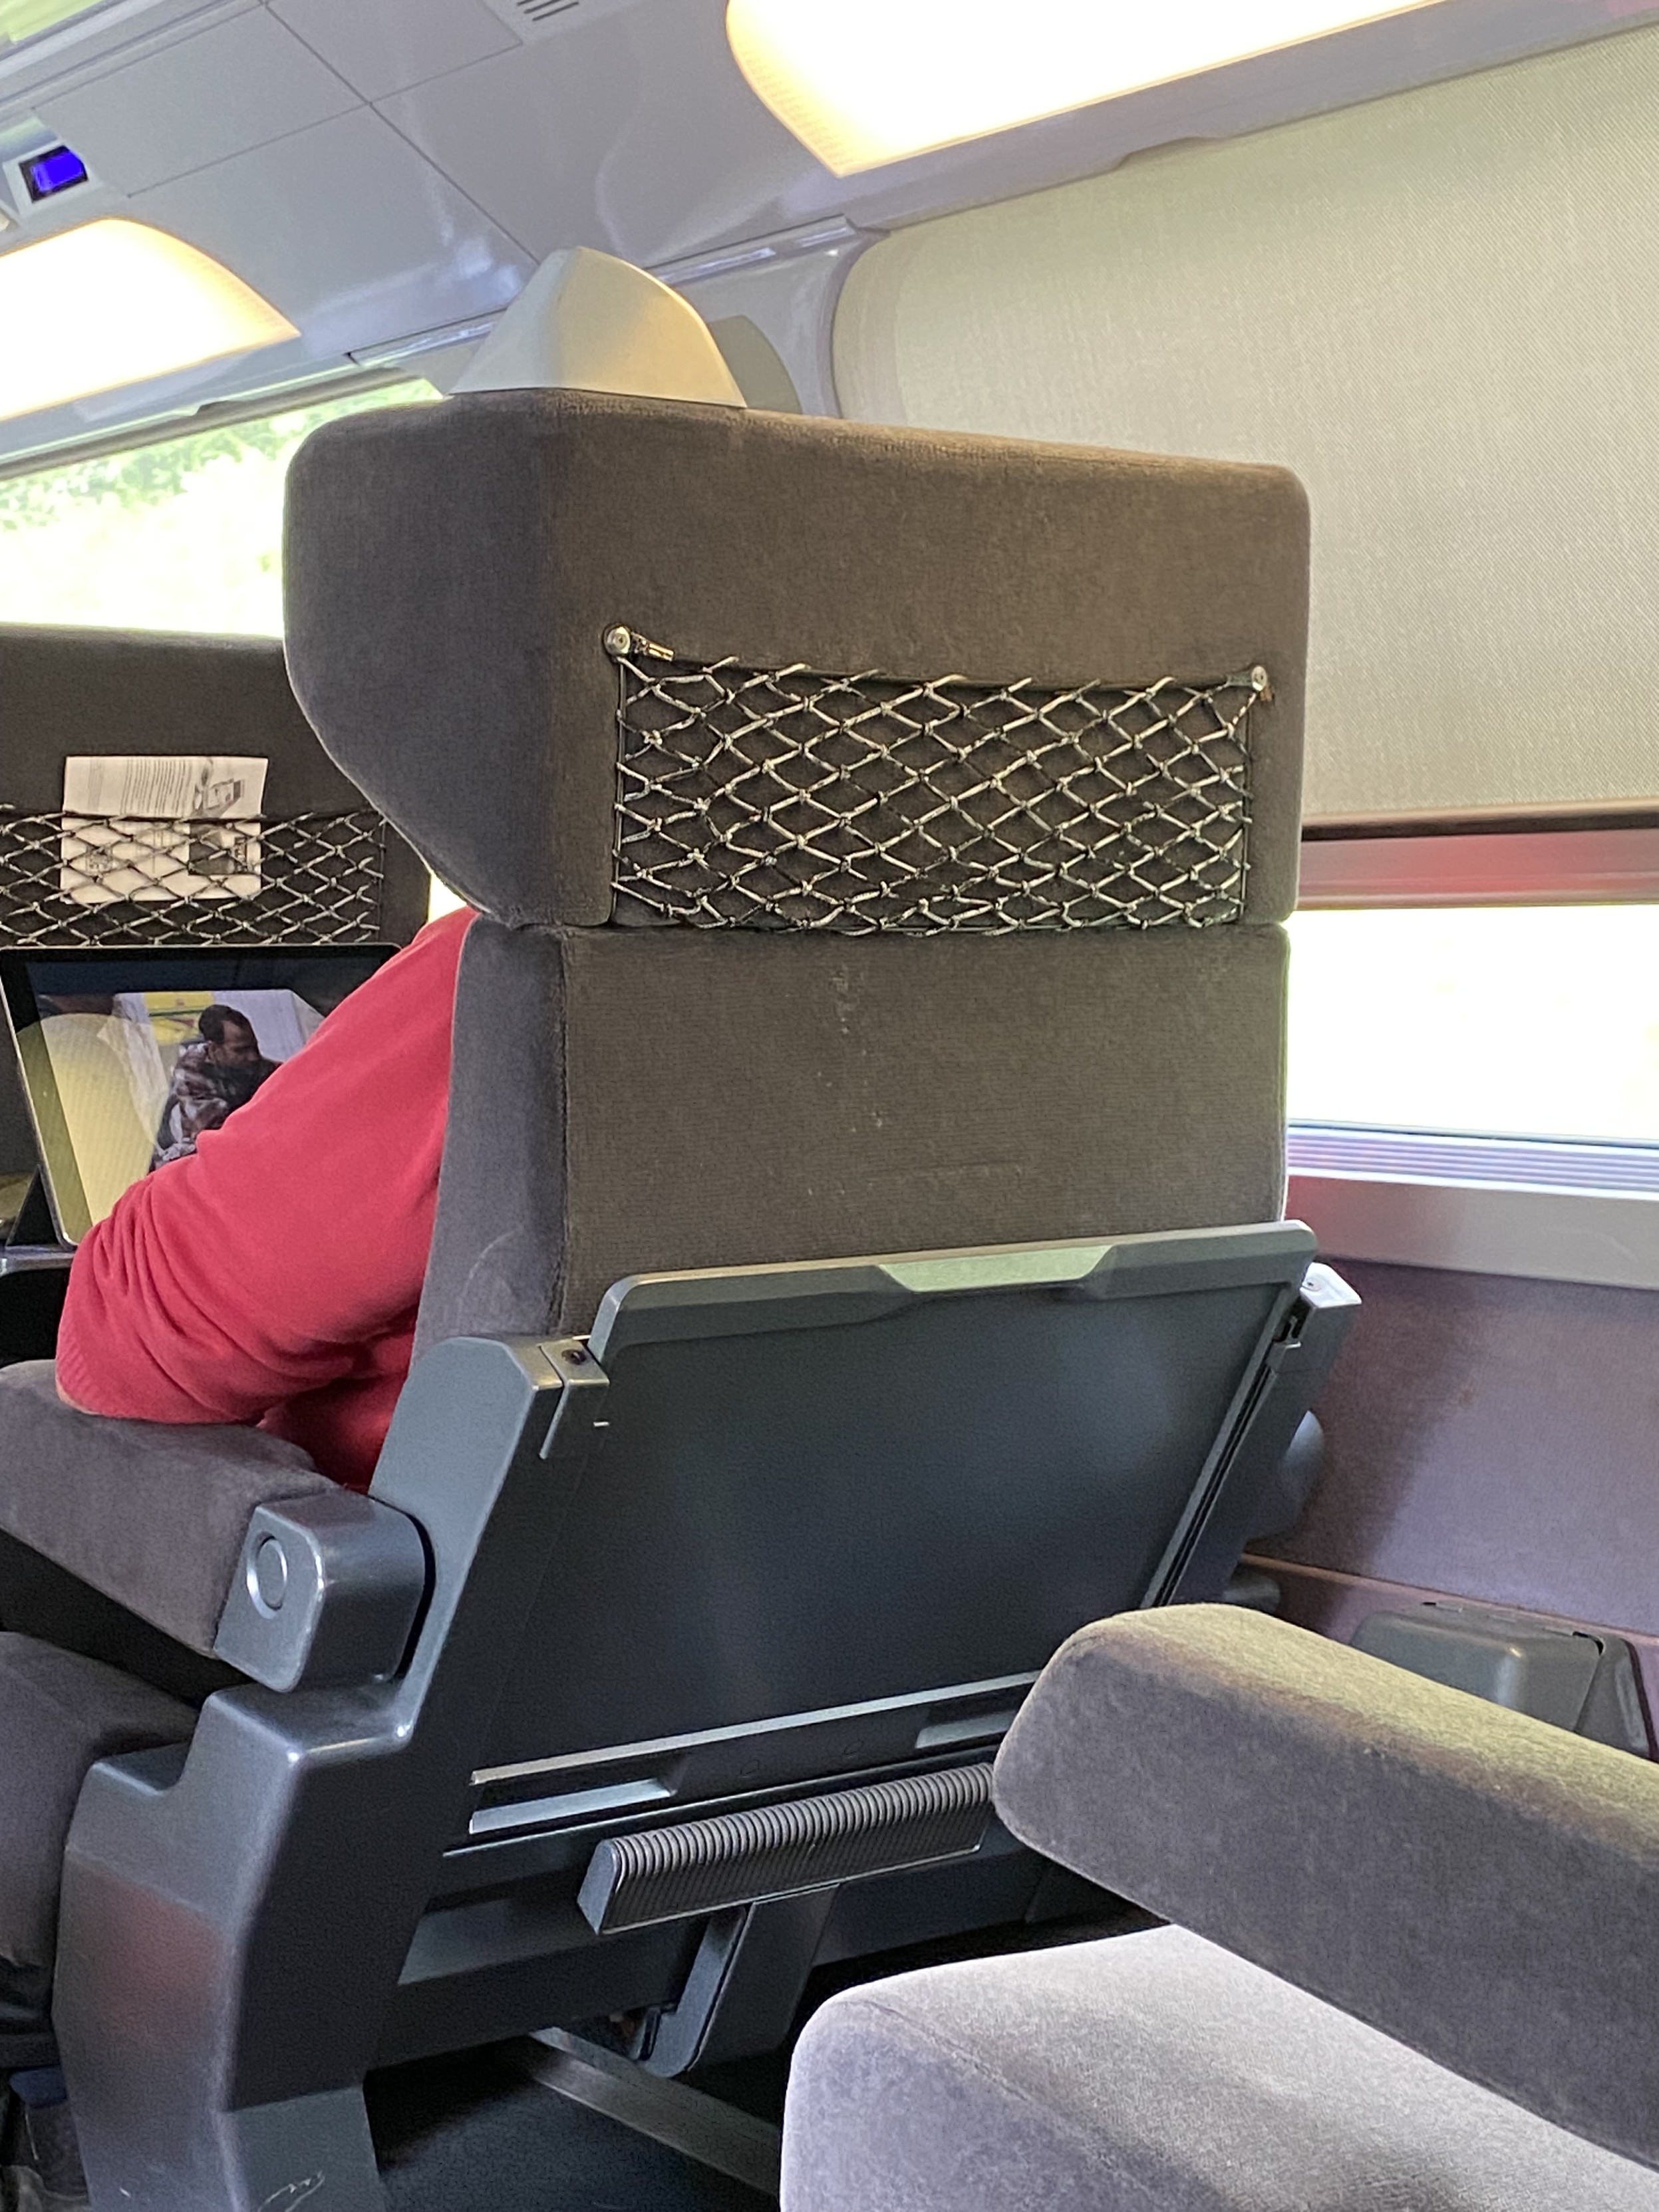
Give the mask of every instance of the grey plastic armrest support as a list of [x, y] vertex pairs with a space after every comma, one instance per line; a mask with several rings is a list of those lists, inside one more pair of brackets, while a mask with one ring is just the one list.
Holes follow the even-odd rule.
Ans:
[[1465, 2075], [1619, 2153], [1659, 2166], [1659, 2037], [1653, 2033], [1659, 1977], [1659, 1771], [1650, 1763], [1417, 1677], [1272, 1619], [1231, 1607], [1200, 1606], [1121, 1616], [1079, 1632], [1052, 1661], [1006, 1738], [996, 1770], [996, 1802], [1007, 1826], [1035, 1849], [1251, 1960]]
[[[426, 1586], [424, 1542], [407, 1517], [330, 1483], [298, 1448], [253, 1429], [106, 1419], [78, 1413], [58, 1400], [52, 1364], [36, 1361], [0, 1370], [0, 1528], [199, 1654], [216, 1654], [273, 1688], [370, 1676], [395, 1668]], [[289, 1585], [283, 1606], [258, 1611], [246, 1586], [249, 1560], [260, 1536], [280, 1541]], [[267, 1555], [260, 1573], [272, 1587], [278, 1564]]]
[[257, 1506], [247, 1526], [239, 1573], [231, 1584], [215, 1643], [216, 1655], [270, 1687], [283, 1690], [369, 1681], [392, 1676], [402, 1662], [428, 1583], [428, 1556], [420, 1530], [410, 1517], [374, 1499], [337, 1488], [331, 1494]]

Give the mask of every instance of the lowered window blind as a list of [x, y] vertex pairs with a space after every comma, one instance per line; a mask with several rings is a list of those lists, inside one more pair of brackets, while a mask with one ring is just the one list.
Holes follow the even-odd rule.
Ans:
[[1659, 30], [1650, 28], [1230, 143], [1170, 149], [1106, 176], [899, 231], [854, 265], [836, 321], [835, 362], [844, 407], [855, 417], [1290, 465], [1308, 485], [1314, 514], [1315, 588], [1306, 808], [1313, 819], [1659, 799]]

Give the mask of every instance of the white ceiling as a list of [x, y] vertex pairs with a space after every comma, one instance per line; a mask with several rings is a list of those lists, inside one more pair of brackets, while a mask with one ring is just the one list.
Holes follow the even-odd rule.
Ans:
[[25, 236], [120, 208], [184, 235], [233, 266], [297, 325], [301, 338], [276, 351], [0, 428], [0, 458], [351, 366], [353, 355], [383, 358], [401, 340], [498, 313], [538, 259], [558, 246], [586, 242], [656, 267], [836, 216], [867, 232], [1103, 170], [1137, 151], [1178, 138], [1230, 135], [1659, 18], [1659, 0], [1451, 0], [1299, 48], [845, 180], [833, 178], [757, 103], [731, 59], [723, 34], [724, 0], [579, 0], [536, 24], [538, 0], [111, 0], [104, 9], [0, 57], [0, 157], [64, 138], [88, 162], [96, 182], [24, 216]]

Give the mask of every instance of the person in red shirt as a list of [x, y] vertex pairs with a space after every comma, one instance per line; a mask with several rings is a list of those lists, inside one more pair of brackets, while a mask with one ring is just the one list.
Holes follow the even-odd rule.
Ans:
[[[305, 1448], [321, 1472], [350, 1488], [367, 1489], [411, 1358], [416, 1312], [433, 1233], [447, 1115], [456, 977], [470, 910], [436, 921], [329, 1016], [303, 1050], [275, 1069], [222, 1126], [203, 1130], [193, 1153], [169, 1161], [132, 1186], [76, 1250], [57, 1346], [59, 1395], [82, 1412], [159, 1422], [257, 1424]], [[0, 2202], [86, 2207], [85, 2185], [60, 2070], [51, 2066], [0, 2077]], [[0, 1959], [0, 2033], [43, 2033], [39, 1968]]]
[[432, 1239], [447, 1115], [455, 982], [469, 909], [435, 921], [329, 1016], [304, 1049], [276, 1069], [221, 1127], [204, 1132], [193, 1155], [168, 1163], [132, 1186], [81, 1243], [72, 1266], [57, 1351], [59, 1394], [82, 1412], [158, 1422], [256, 1424], [304, 1448], [321, 1472], [350, 1488], [367, 1489], [410, 1361], [417, 1305]]

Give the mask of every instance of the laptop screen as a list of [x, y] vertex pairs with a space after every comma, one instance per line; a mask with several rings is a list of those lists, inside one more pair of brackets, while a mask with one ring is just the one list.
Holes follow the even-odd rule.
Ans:
[[138, 950], [99, 953], [0, 953], [0, 975], [53, 1217], [65, 1242], [76, 1243], [134, 1182], [193, 1152], [198, 1141], [252, 1098], [280, 1066], [302, 1050], [327, 1014], [389, 957], [393, 947], [374, 946], [266, 951]]

